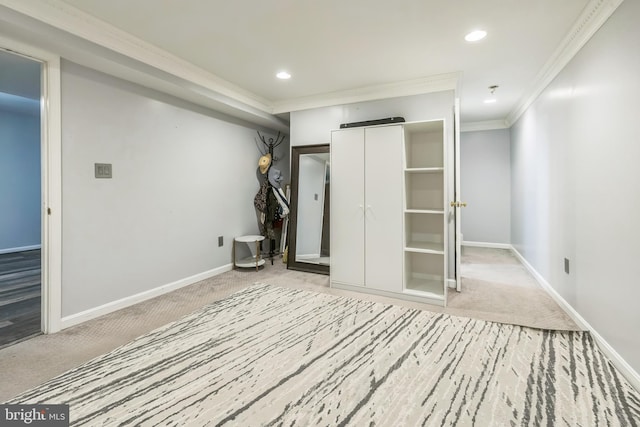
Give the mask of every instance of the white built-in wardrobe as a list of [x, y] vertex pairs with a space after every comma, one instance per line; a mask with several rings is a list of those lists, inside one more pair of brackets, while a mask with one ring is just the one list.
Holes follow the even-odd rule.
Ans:
[[446, 305], [448, 245], [447, 172], [447, 155], [444, 120], [351, 128], [332, 131], [331, 140], [331, 268], [330, 279], [332, 287], [361, 291], [441, 305]]

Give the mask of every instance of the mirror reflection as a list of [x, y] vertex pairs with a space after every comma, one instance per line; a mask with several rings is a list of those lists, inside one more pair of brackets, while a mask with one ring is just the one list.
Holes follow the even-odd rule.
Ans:
[[299, 158], [298, 195], [295, 261], [313, 264], [330, 265], [329, 228], [330, 158], [328, 153], [311, 154], [301, 154]]
[[330, 151], [328, 143], [321, 145], [297, 146], [292, 147], [291, 180], [291, 206], [289, 231], [287, 267], [290, 269], [316, 273], [329, 274], [330, 264], [330, 226], [329, 222], [330, 214], [329, 208], [330, 194]]

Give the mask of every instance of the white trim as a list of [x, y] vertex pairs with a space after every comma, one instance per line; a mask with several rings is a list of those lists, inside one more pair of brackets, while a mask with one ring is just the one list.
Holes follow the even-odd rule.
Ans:
[[[460, 155], [461, 134], [460, 113], [460, 98], [456, 97], [454, 103], [454, 158], [453, 173], [454, 177], [453, 200], [458, 202], [462, 200], [461, 186]], [[462, 288], [461, 260], [463, 235], [462, 230], [462, 215], [459, 202], [454, 209], [454, 214], [453, 218], [454, 224], [454, 263], [455, 287], [456, 291], [460, 292]]]
[[449, 90], [457, 90], [461, 73], [456, 72], [431, 76], [424, 78], [378, 85], [369, 86], [306, 97], [284, 100], [273, 103], [272, 113], [277, 114], [308, 109], [347, 104], [368, 101], [428, 93]]
[[3, 249], [0, 249], [0, 254], [4, 254], [11, 253], [28, 251], [32, 250], [41, 249], [41, 245], [39, 243], [38, 245], [34, 245], [19, 247]]
[[490, 120], [486, 121], [461, 123], [460, 132], [484, 131], [486, 130], [507, 129], [510, 127], [508, 123], [504, 120]]
[[457, 281], [454, 279], [446, 279], [447, 286], [450, 288], [457, 289]]
[[520, 100], [516, 106], [508, 115], [505, 120], [509, 127], [516, 122], [521, 115], [528, 109], [543, 91], [572, 59], [614, 12], [624, 0], [591, 0], [582, 12], [560, 44], [536, 76], [531, 87]]
[[503, 243], [480, 242], [467, 241], [463, 241], [461, 246], [474, 247], [490, 248], [499, 249], [512, 249], [512, 245]]
[[43, 332], [48, 333], [53, 333], [60, 330], [62, 311], [62, 154], [61, 95], [61, 84], [60, 57], [46, 59], [43, 69], [43, 104], [42, 108], [43, 126], [43, 148], [42, 152], [43, 166], [43, 197], [42, 201], [43, 223], [43, 244], [46, 249], [43, 259], [43, 282], [48, 283], [46, 290], [46, 299], [43, 297]]
[[70, 327], [136, 304], [150, 299], [176, 290], [193, 284], [228, 271], [232, 270], [233, 264], [230, 263], [217, 268], [194, 275], [156, 288], [133, 295], [93, 308], [71, 315], [62, 318], [62, 329]]
[[[52, 53], [0, 35], [0, 48], [5, 48], [15, 53], [27, 56], [43, 63], [41, 98], [41, 159], [42, 167], [41, 212], [42, 308], [41, 325], [43, 333], [52, 333], [60, 330], [62, 295], [62, 202], [61, 123], [61, 96], [60, 57]], [[47, 215], [47, 208], [51, 208], [51, 215]]]
[[602, 352], [610, 359], [613, 364], [627, 380], [638, 390], [640, 390], [640, 376], [600, 334], [570, 305], [518, 251], [512, 245], [511, 251], [535, 278], [541, 286], [575, 322], [579, 327], [590, 332]]

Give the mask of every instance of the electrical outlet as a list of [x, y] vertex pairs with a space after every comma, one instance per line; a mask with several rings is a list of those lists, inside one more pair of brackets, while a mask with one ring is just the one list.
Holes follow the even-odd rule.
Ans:
[[564, 259], [564, 270], [567, 275], [568, 273], [569, 275], [570, 271], [569, 259], [565, 258]]
[[223, 236], [219, 236], [218, 239], [218, 247], [222, 247], [224, 243], [223, 242]]
[[112, 164], [95, 163], [94, 166], [95, 178], [112, 178]]

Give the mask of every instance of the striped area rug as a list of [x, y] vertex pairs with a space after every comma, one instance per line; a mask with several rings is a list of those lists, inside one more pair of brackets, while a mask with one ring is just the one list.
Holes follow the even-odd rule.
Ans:
[[470, 319], [306, 291], [256, 284], [85, 364], [15, 398], [11, 403], [69, 403], [72, 425], [101, 425], [190, 426], [207, 425], [272, 426], [343, 425], [366, 426], [517, 426], [632, 426], [640, 424], [640, 397], [595, 347], [588, 332], [552, 332]]

